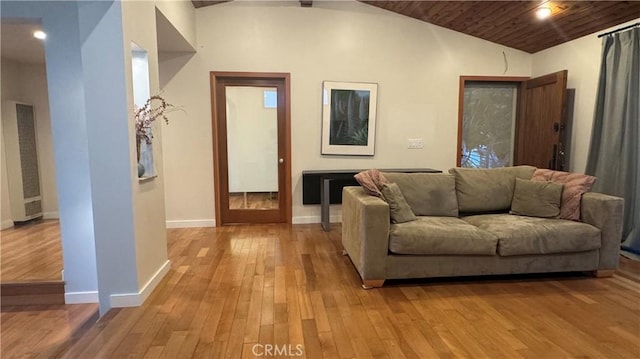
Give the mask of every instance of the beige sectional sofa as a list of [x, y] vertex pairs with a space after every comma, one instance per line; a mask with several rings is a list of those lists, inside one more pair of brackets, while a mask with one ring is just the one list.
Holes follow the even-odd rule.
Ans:
[[622, 225], [623, 199], [598, 193], [585, 193], [582, 197], [579, 221], [551, 218], [541, 218], [510, 214], [517, 179], [530, 180], [535, 169], [529, 165], [490, 170], [452, 169], [449, 174], [425, 174], [385, 173], [386, 180], [397, 184], [417, 219], [403, 223], [390, 223], [390, 205], [382, 199], [365, 193], [362, 187], [345, 187], [343, 193], [342, 244], [362, 279], [365, 288], [382, 286], [385, 280], [390, 279], [579, 271], [592, 271], [597, 276], [611, 275], [618, 265]]

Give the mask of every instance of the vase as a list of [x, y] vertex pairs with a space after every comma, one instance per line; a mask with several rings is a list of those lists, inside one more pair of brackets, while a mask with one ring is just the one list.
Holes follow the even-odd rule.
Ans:
[[145, 172], [145, 168], [143, 164], [142, 163], [138, 163], [137, 169], [138, 171], [138, 178], [143, 177], [143, 176]]
[[136, 146], [137, 162], [140, 162], [140, 155], [141, 143], [142, 139], [140, 136], [136, 136]]

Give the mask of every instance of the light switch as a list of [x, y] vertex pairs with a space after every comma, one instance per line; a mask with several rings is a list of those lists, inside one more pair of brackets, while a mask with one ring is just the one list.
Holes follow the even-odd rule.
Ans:
[[408, 139], [407, 146], [408, 149], [422, 149], [423, 147], [423, 139], [419, 138], [421, 139]]

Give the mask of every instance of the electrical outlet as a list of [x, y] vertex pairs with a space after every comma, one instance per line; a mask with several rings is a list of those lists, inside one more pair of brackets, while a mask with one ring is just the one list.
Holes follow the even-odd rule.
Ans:
[[408, 139], [407, 142], [407, 148], [410, 149], [422, 149], [423, 147], [423, 139], [419, 138], [421, 139]]

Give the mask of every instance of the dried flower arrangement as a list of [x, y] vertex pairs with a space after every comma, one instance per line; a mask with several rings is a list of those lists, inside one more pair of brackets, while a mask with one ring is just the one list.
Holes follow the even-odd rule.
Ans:
[[149, 130], [152, 122], [161, 117], [168, 125], [168, 118], [165, 114], [181, 109], [171, 104], [167, 103], [164, 98], [158, 95], [154, 95], [147, 100], [144, 106], [134, 108], [136, 136], [136, 140], [139, 144], [143, 139], [147, 144], [151, 144], [153, 136]]

